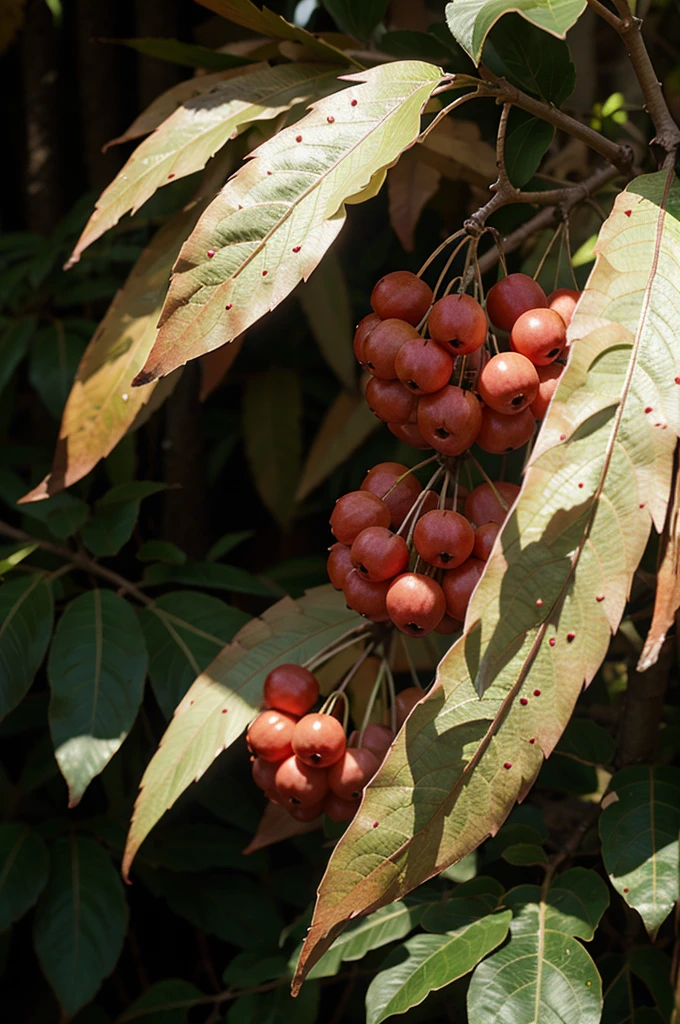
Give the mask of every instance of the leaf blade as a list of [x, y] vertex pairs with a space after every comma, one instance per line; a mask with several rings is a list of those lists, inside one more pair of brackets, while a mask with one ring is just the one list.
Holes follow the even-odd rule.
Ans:
[[51, 589], [39, 572], [29, 576], [4, 583], [0, 589], [0, 719], [5, 717], [21, 700], [29, 688], [46, 652], [52, 630], [53, 616], [53, 602]]

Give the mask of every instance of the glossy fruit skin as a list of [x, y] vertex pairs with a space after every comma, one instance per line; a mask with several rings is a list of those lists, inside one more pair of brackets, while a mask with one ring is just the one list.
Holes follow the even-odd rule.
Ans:
[[342, 758], [330, 767], [328, 771], [328, 781], [331, 791], [344, 800], [356, 800], [360, 798], [364, 787], [376, 773], [380, 765], [380, 760], [367, 746], [359, 748], [347, 748]]
[[268, 707], [300, 717], [312, 707], [319, 695], [319, 685], [314, 675], [307, 669], [302, 666], [292, 663], [279, 665], [270, 672], [265, 679], [263, 696], [265, 703]]
[[302, 762], [312, 768], [327, 768], [342, 757], [346, 748], [346, 737], [341, 724], [334, 717], [323, 714], [312, 713], [305, 716], [296, 725], [293, 733], [292, 742], [293, 751]]
[[449, 614], [445, 614], [439, 625], [435, 628], [435, 632], [442, 635], [453, 635], [461, 630], [461, 622], [452, 618]]
[[416, 549], [423, 559], [431, 565], [441, 568], [449, 569], [461, 564], [467, 559], [472, 552], [475, 540], [475, 534], [468, 520], [459, 513], [444, 509], [436, 509], [429, 512], [417, 521], [414, 532], [413, 541]]
[[494, 454], [504, 454], [519, 449], [533, 438], [535, 426], [534, 416], [529, 408], [523, 409], [518, 415], [506, 416], [486, 406], [483, 412], [482, 423], [475, 442], [485, 451]]
[[[389, 749], [394, 738], [394, 734], [389, 727], [375, 723], [369, 723], [365, 728], [363, 737], [362, 746], [371, 750], [381, 762]], [[352, 740], [358, 741], [358, 732], [353, 734]]]
[[373, 527], [362, 531], [355, 540], [351, 548], [352, 565], [362, 577], [370, 582], [375, 583], [390, 579], [403, 571], [409, 563], [409, 550], [404, 538], [383, 527]]
[[547, 366], [559, 357], [566, 343], [566, 326], [561, 316], [552, 309], [536, 309], [522, 314], [517, 320], [510, 334], [510, 343], [513, 351], [523, 354], [537, 366]]
[[359, 800], [351, 801], [344, 800], [339, 797], [333, 792], [329, 792], [324, 802], [324, 812], [331, 820], [337, 823], [342, 823], [347, 822], [353, 819], [359, 806]]
[[515, 352], [494, 355], [485, 365], [478, 378], [478, 391], [486, 405], [498, 412], [507, 415], [514, 415], [519, 413], [533, 402], [539, 392], [539, 378], [536, 367], [529, 359]]
[[453, 370], [454, 360], [450, 353], [431, 339], [418, 337], [405, 342], [400, 349], [395, 360], [395, 367], [398, 378], [407, 389], [414, 394], [421, 395], [436, 392], [449, 383]]
[[269, 762], [279, 762], [292, 755], [292, 739], [297, 720], [294, 716], [274, 710], [268, 710], [260, 713], [250, 726], [246, 736], [247, 745], [257, 757]]
[[453, 385], [449, 385], [432, 395], [427, 395], [420, 399], [418, 410], [418, 425], [423, 436], [435, 450], [449, 456], [460, 455], [474, 443], [482, 423], [482, 408], [478, 399], [470, 392]]
[[393, 462], [384, 462], [378, 464], [369, 471], [360, 486], [362, 492], [367, 491], [382, 498], [388, 507], [391, 514], [391, 526], [396, 530], [403, 522], [422, 489], [421, 484], [413, 474], [409, 474], [394, 487], [395, 481], [404, 474], [409, 472], [407, 466]]
[[371, 332], [381, 321], [380, 317], [373, 313], [371, 313], [361, 319], [357, 325], [353, 340], [353, 349], [355, 357], [362, 367], [365, 366], [364, 346], [366, 339]]
[[547, 307], [548, 300], [541, 286], [529, 276], [522, 273], [514, 273], [498, 281], [488, 292], [486, 303], [487, 313], [493, 324], [503, 330], [510, 331], [519, 317], [527, 311]]
[[387, 608], [391, 621], [406, 635], [417, 637], [425, 636], [434, 630], [444, 616], [446, 609], [446, 602], [440, 585], [429, 577], [419, 573], [405, 573], [390, 584], [387, 596]]
[[350, 546], [339, 542], [331, 546], [327, 562], [327, 572], [331, 583], [336, 590], [342, 590], [344, 585], [345, 580], [348, 574], [353, 568], [350, 551]]
[[390, 318], [383, 321], [370, 332], [363, 346], [363, 350], [366, 367], [372, 375], [384, 380], [397, 380], [396, 359], [402, 346], [409, 340], [415, 339], [420, 337], [415, 328], [402, 319]]
[[371, 377], [366, 387], [365, 398], [368, 405], [375, 415], [384, 422], [395, 424], [404, 424], [408, 422], [416, 409], [416, 398], [399, 380], [386, 381], [376, 377]]
[[550, 365], [537, 367], [539, 382], [538, 394], [531, 404], [531, 411], [536, 419], [541, 420], [544, 418], [553, 395], [557, 387], [558, 381], [564, 369], [563, 365], [556, 363], [551, 363]]
[[465, 515], [474, 525], [479, 526], [488, 522], [503, 523], [507, 517], [508, 512], [520, 490], [518, 485], [503, 481], [494, 481], [494, 487], [507, 504], [508, 510], [504, 509], [488, 483], [482, 483], [472, 490], [465, 500]]
[[469, 354], [481, 348], [485, 341], [488, 329], [487, 317], [481, 305], [473, 298], [466, 294], [445, 296], [434, 304], [428, 320], [428, 328], [431, 338], [455, 356]]
[[409, 271], [394, 271], [382, 277], [373, 288], [370, 299], [371, 306], [377, 315], [383, 319], [392, 318], [402, 319], [414, 326], [418, 324], [428, 310], [432, 300], [432, 291], [428, 284]]
[[288, 813], [297, 821], [304, 822], [310, 822], [315, 820], [321, 816], [324, 812], [324, 807], [325, 799], [316, 804], [311, 806], [287, 806]]
[[343, 590], [346, 602], [349, 608], [375, 622], [389, 621], [386, 604], [387, 591], [390, 581], [372, 583], [366, 580], [353, 568], [346, 578]]
[[311, 767], [293, 755], [282, 762], [276, 772], [275, 783], [276, 792], [284, 806], [312, 806], [321, 802], [325, 797], [328, 791], [329, 783], [327, 771], [316, 767]]
[[581, 296], [582, 292], [574, 289], [560, 288], [552, 292], [547, 296], [548, 308], [552, 309], [558, 313], [562, 318], [567, 328], [572, 320], [575, 308]]
[[418, 450], [424, 450], [432, 448], [430, 443], [422, 434], [417, 423], [408, 422], [404, 424], [387, 423], [387, 425], [390, 431], [400, 440]]
[[253, 780], [258, 787], [266, 793], [272, 790], [274, 786], [274, 778], [279, 765], [283, 762], [268, 762], [259, 757], [254, 757], [252, 764], [252, 774]]
[[395, 704], [397, 729], [400, 729], [406, 719], [413, 708], [425, 695], [424, 690], [418, 687], [413, 686], [399, 692], [396, 696]]
[[330, 519], [331, 531], [339, 542], [351, 545], [359, 533], [364, 529], [370, 526], [389, 526], [391, 519], [390, 511], [387, 505], [373, 494], [367, 494], [364, 490], [350, 492], [342, 496], [336, 503]]
[[446, 573], [442, 583], [442, 587], [445, 597], [447, 614], [462, 623], [464, 619], [471, 595], [484, 569], [485, 563], [473, 556], [460, 566]]
[[491, 552], [495, 540], [500, 530], [500, 524], [493, 522], [487, 522], [478, 527], [475, 533], [475, 539], [473, 551], [474, 556], [483, 561], [487, 561]]

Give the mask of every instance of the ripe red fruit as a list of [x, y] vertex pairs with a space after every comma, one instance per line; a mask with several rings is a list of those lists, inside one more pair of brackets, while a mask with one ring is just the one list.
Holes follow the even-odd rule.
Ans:
[[532, 362], [524, 356], [514, 352], [510, 352], [493, 356], [485, 365], [478, 379], [479, 394], [487, 405], [498, 412], [507, 415], [513, 415], [519, 413], [533, 402], [539, 392], [539, 378], [536, 368]]
[[419, 450], [423, 450], [431, 448], [430, 442], [424, 438], [417, 423], [408, 422], [404, 424], [390, 423], [387, 424], [390, 430], [398, 439], [411, 446]]
[[451, 635], [461, 630], [461, 622], [454, 619], [447, 614], [445, 614], [439, 625], [435, 628], [435, 632], [442, 635]]
[[332, 792], [329, 792], [324, 802], [324, 811], [331, 820], [337, 823], [343, 823], [349, 821], [354, 817], [359, 806], [359, 800], [348, 801], [342, 799]]
[[472, 552], [475, 540], [475, 534], [468, 520], [457, 512], [441, 509], [436, 509], [419, 518], [414, 530], [413, 541], [418, 554], [431, 565], [441, 568], [452, 568], [464, 562]]
[[503, 523], [520, 489], [518, 485], [503, 481], [495, 481], [494, 486], [499, 495], [504, 499], [508, 507], [505, 510], [488, 483], [480, 484], [470, 492], [465, 501], [465, 516], [474, 524], [478, 526], [490, 522]]
[[523, 313], [514, 324], [510, 336], [510, 343], [513, 350], [524, 355], [538, 366], [548, 365], [560, 355], [566, 343], [566, 326], [561, 316], [552, 309], [534, 309]]
[[385, 381], [377, 377], [372, 377], [366, 386], [365, 397], [370, 410], [383, 421], [393, 424], [404, 424], [408, 422], [416, 408], [416, 398], [400, 381], [396, 380]]
[[460, 455], [474, 443], [482, 423], [482, 408], [477, 398], [470, 392], [453, 385], [448, 385], [432, 395], [427, 395], [420, 399], [418, 410], [418, 425], [423, 436], [435, 450], [449, 456]]
[[535, 418], [541, 420], [544, 418], [553, 395], [557, 387], [558, 381], [564, 369], [562, 364], [552, 363], [547, 366], [541, 366], [537, 367], [539, 382], [538, 394], [531, 404], [531, 411]]
[[252, 774], [253, 780], [258, 787], [266, 793], [274, 788], [274, 777], [281, 762], [268, 762], [259, 757], [255, 757], [252, 762]]
[[389, 526], [391, 518], [389, 507], [374, 494], [362, 490], [347, 493], [337, 501], [330, 519], [331, 530], [335, 537], [342, 543], [351, 545], [358, 534], [364, 529], [370, 526]]
[[373, 751], [365, 746], [359, 748], [348, 748], [341, 759], [331, 766], [328, 772], [328, 781], [331, 791], [344, 800], [359, 800], [364, 787], [377, 771], [380, 765], [380, 761]]
[[419, 323], [427, 311], [432, 301], [432, 291], [428, 284], [412, 273], [407, 271], [395, 271], [384, 276], [376, 284], [371, 294], [370, 303], [375, 313], [383, 319], [392, 318], [399, 318], [414, 326]]
[[312, 713], [305, 716], [295, 726], [292, 739], [293, 751], [302, 762], [312, 768], [326, 768], [338, 761], [344, 754], [346, 747], [346, 737], [342, 726], [338, 720], [327, 714]]
[[[410, 473], [405, 465], [393, 462], [384, 462], [378, 464], [369, 471], [360, 486], [362, 492], [366, 491], [382, 498], [387, 506], [391, 514], [391, 526], [396, 529], [402, 524], [417, 497], [422, 491], [422, 486], [416, 477]], [[404, 474], [408, 474], [399, 483], [395, 485], [396, 480]]]
[[[380, 762], [382, 761], [388, 750], [394, 738], [394, 734], [390, 728], [376, 723], [370, 723], [365, 727], [362, 743], [362, 749], [367, 748], [373, 752]], [[358, 740], [359, 732], [353, 732], [349, 745], [353, 747]]]
[[321, 816], [324, 811], [324, 801], [322, 800], [317, 804], [310, 806], [287, 806], [288, 813], [297, 821], [302, 822], [310, 822]]
[[448, 615], [460, 622], [464, 621], [468, 604], [473, 591], [482, 573], [485, 563], [475, 557], [471, 557], [462, 565], [445, 573], [442, 586], [446, 602], [446, 608]]
[[548, 307], [558, 313], [564, 321], [566, 327], [568, 327], [572, 319], [575, 308], [580, 298], [582, 293], [577, 290], [565, 288], [560, 288], [550, 293], [547, 297]]
[[371, 313], [361, 319], [356, 328], [353, 341], [353, 348], [355, 356], [360, 365], [365, 366], [364, 346], [366, 339], [371, 332], [381, 321], [380, 317], [373, 313]]
[[434, 630], [444, 616], [446, 609], [446, 602], [441, 588], [437, 582], [429, 577], [419, 573], [405, 573], [391, 583], [387, 596], [387, 610], [392, 621], [401, 631], [410, 636], [417, 637], [425, 636]]
[[483, 561], [487, 561], [496, 538], [500, 530], [500, 524], [493, 522], [487, 522], [478, 527], [475, 533], [475, 538], [473, 552], [476, 557]]
[[258, 715], [249, 728], [245, 739], [250, 749], [257, 757], [270, 762], [279, 762], [291, 755], [292, 751], [292, 736], [298, 720], [292, 715], [274, 710], [267, 710]]
[[275, 779], [275, 786], [277, 794], [285, 806], [312, 806], [321, 802], [328, 792], [329, 782], [327, 772], [316, 767], [311, 767], [295, 756], [291, 756], [282, 762], [276, 772]]
[[336, 543], [330, 549], [327, 564], [327, 572], [331, 583], [336, 590], [342, 590], [344, 585], [345, 580], [348, 574], [353, 568], [350, 551], [350, 547], [346, 544]]
[[488, 292], [486, 303], [487, 313], [492, 322], [499, 328], [510, 331], [519, 317], [527, 311], [547, 307], [548, 301], [542, 287], [530, 277], [522, 273], [514, 273], [498, 281]]
[[373, 376], [386, 380], [393, 380], [397, 378], [397, 374], [395, 362], [400, 348], [409, 340], [421, 337], [415, 328], [402, 319], [390, 318], [383, 321], [370, 332], [363, 346], [365, 365]]
[[489, 407], [485, 407], [482, 416], [482, 423], [475, 442], [485, 451], [494, 454], [505, 454], [520, 448], [531, 440], [534, 432], [535, 424], [534, 416], [529, 408], [523, 409], [519, 414], [508, 416], [497, 412]]
[[267, 675], [264, 685], [264, 701], [271, 708], [297, 716], [302, 716], [310, 709], [317, 699], [319, 694], [319, 685], [314, 675], [307, 669], [299, 665], [291, 663], [277, 666]]
[[473, 298], [466, 294], [445, 296], [434, 304], [428, 320], [428, 328], [431, 338], [454, 355], [464, 355], [478, 350], [485, 343], [488, 327], [487, 318], [481, 305]]
[[445, 349], [433, 341], [419, 336], [405, 342], [400, 349], [395, 360], [396, 373], [400, 381], [414, 394], [429, 394], [439, 390], [449, 382], [453, 369], [454, 359]]
[[404, 538], [383, 527], [373, 527], [362, 531], [355, 540], [351, 548], [351, 555], [353, 566], [362, 577], [370, 582], [375, 583], [392, 578], [405, 569], [409, 560], [409, 550]]
[[396, 696], [395, 703], [397, 728], [400, 729], [406, 719], [413, 708], [425, 695], [424, 691], [419, 687], [413, 686], [399, 692]]
[[346, 578], [343, 591], [348, 607], [374, 622], [388, 621], [389, 617], [386, 606], [387, 590], [389, 586], [389, 581], [371, 583], [365, 579], [353, 568]]

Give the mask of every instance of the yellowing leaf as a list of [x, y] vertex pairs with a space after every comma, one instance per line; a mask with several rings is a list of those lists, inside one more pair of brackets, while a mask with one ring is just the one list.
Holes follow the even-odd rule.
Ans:
[[181, 251], [161, 320], [159, 337], [136, 383], [145, 383], [230, 340], [279, 304], [299, 282], [308, 278], [344, 225], [346, 199], [362, 191], [376, 173], [390, 165], [417, 137], [421, 109], [442, 75], [438, 68], [422, 62], [406, 61], [382, 65], [348, 78], [360, 83], [317, 102], [305, 117], [261, 145], [210, 205]]
[[415, 246], [414, 233], [422, 212], [427, 203], [438, 191], [441, 175], [437, 169], [422, 162], [416, 150], [408, 150], [388, 173], [389, 216], [392, 226], [404, 250], [411, 253]]
[[664, 531], [662, 545], [662, 557], [657, 574], [655, 600], [653, 617], [637, 668], [639, 672], [645, 671], [657, 662], [668, 631], [675, 621], [676, 613], [680, 607], [680, 472], [676, 472], [673, 501], [668, 514], [668, 520]]
[[343, 391], [338, 396], [329, 409], [313, 442], [303, 469], [296, 496], [298, 501], [302, 501], [359, 447], [380, 426], [380, 422], [370, 410], [362, 396]]
[[497, 176], [495, 149], [481, 138], [481, 130], [475, 122], [445, 118], [425, 138], [419, 149], [421, 159], [435, 168], [448, 179], [465, 181], [485, 188], [494, 181]]

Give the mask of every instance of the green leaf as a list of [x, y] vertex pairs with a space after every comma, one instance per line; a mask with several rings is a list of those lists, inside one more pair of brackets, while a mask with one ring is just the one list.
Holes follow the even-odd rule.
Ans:
[[59, 420], [61, 416], [85, 346], [81, 337], [66, 330], [62, 321], [56, 320], [53, 325], [39, 331], [33, 341], [29, 365], [29, 381], [38, 393], [44, 404], [51, 414]]
[[555, 0], [549, 4], [538, 0], [467, 0], [454, 0], [446, 5], [446, 17], [450, 32], [477, 65], [486, 36], [498, 19], [508, 12], [518, 12], [527, 21], [561, 39], [579, 18], [586, 6], [585, 0]]
[[680, 770], [669, 767], [634, 766], [618, 773], [611, 779], [606, 808], [599, 819], [603, 860], [611, 882], [629, 906], [638, 911], [652, 939], [680, 896], [678, 878], [678, 833], [680, 829]]
[[529, 843], [522, 843], [509, 846], [503, 851], [502, 858], [508, 863], [515, 866], [547, 865], [548, 861], [547, 855], [541, 846]]
[[245, 530], [243, 531], [237, 531], [225, 534], [211, 547], [206, 557], [207, 561], [217, 561], [232, 550], [255, 535], [255, 531], [251, 530]]
[[90, 551], [97, 556], [111, 556], [117, 554], [123, 546], [130, 539], [139, 515], [140, 504], [143, 499], [165, 489], [165, 484], [148, 481], [132, 481], [116, 485], [97, 502], [95, 514], [84, 524], [82, 531], [83, 541]]
[[121, 952], [128, 919], [128, 911], [120, 877], [102, 847], [92, 839], [73, 836], [56, 840], [51, 849], [51, 866], [47, 885], [38, 902], [35, 919], [34, 942], [39, 962], [67, 1017], [72, 1016], [94, 997], [102, 982], [112, 971]]
[[40, 836], [26, 825], [15, 823], [0, 824], [0, 933], [6, 931], [12, 923], [20, 919], [35, 903], [46, 884], [49, 864], [49, 860], [47, 850]]
[[243, 871], [249, 873], [262, 871], [265, 863], [257, 856], [247, 856], [243, 855], [244, 837], [242, 831], [213, 824], [192, 823], [190, 828], [183, 824], [162, 828], [147, 840], [144, 847], [144, 861], [149, 864], [178, 872], [201, 872], [215, 868]]
[[357, 39], [361, 40], [369, 38], [384, 17], [387, 9], [389, 0], [362, 0], [361, 4], [353, 0], [322, 0], [323, 5], [333, 18], [340, 30]]
[[145, 383], [233, 339], [280, 302], [314, 270], [345, 223], [345, 202], [365, 189], [376, 175], [380, 175], [418, 136], [421, 111], [441, 77], [440, 68], [421, 62], [392, 62], [348, 77], [358, 84], [317, 102], [303, 119], [282, 130], [254, 151], [247, 163], [227, 182], [183, 247], [161, 318], [159, 338], [135, 383]]
[[144, 774], [128, 837], [123, 869], [126, 878], [138, 847], [156, 823], [191, 783], [198, 780], [221, 752], [238, 738], [259, 709], [265, 677], [275, 665], [293, 661], [301, 664], [334, 640], [363, 626], [363, 620], [347, 609], [342, 596], [327, 586], [311, 591], [297, 602], [285, 598], [270, 608], [261, 618], [253, 620], [241, 629], [231, 644], [227, 645], [194, 683], [177, 709], [157, 751]]
[[505, 146], [506, 169], [513, 186], [520, 188], [527, 184], [537, 171], [545, 153], [551, 144], [555, 133], [552, 125], [517, 108], [513, 108], [509, 114]]
[[210, 71], [227, 70], [250, 64], [250, 59], [246, 57], [220, 52], [211, 48], [193, 44], [188, 44], [172, 38], [148, 38], [121, 38], [102, 40], [107, 42], [125, 45], [144, 55], [192, 68], [200, 68]]
[[325, 360], [343, 386], [352, 391], [356, 386], [356, 363], [352, 346], [354, 332], [349, 294], [342, 266], [336, 254], [331, 250], [305, 284], [299, 287], [296, 293], [308, 322], [311, 331]]
[[574, 719], [567, 726], [556, 748], [556, 752], [588, 765], [599, 766], [606, 766], [610, 764], [614, 755], [615, 746], [614, 739], [606, 729], [589, 719]]
[[139, 560], [144, 562], [151, 561], [160, 561], [175, 565], [183, 565], [186, 561], [186, 554], [176, 545], [170, 542], [161, 540], [151, 540], [143, 543], [135, 555]]
[[430, 32], [398, 29], [386, 32], [380, 36], [379, 48], [382, 52], [399, 59], [417, 59], [435, 62], [450, 59], [452, 55], [452, 46], [447, 45]]
[[267, 981], [285, 977], [288, 972], [288, 966], [287, 959], [282, 955], [276, 955], [265, 949], [254, 949], [239, 953], [230, 961], [223, 973], [223, 981], [232, 988], [244, 988], [262, 984]]
[[35, 317], [29, 317], [16, 321], [12, 321], [0, 334], [0, 393], [3, 390], [13, 375], [17, 367], [27, 353], [30, 342], [36, 330], [37, 322]]
[[303, 500], [341, 465], [380, 427], [381, 423], [368, 407], [362, 395], [342, 391], [331, 405], [311, 446], [300, 477], [296, 495], [298, 502]]
[[114, 180], [101, 195], [94, 211], [74, 249], [70, 263], [77, 262], [85, 248], [109, 229], [127, 212], [136, 213], [158, 188], [201, 169], [222, 146], [254, 122], [273, 118], [297, 104], [304, 103], [339, 86], [337, 76], [342, 69], [319, 64], [285, 64], [252, 72], [217, 83], [210, 93], [185, 100], [152, 135], [139, 145]]
[[617, 629], [654, 522], [662, 530], [668, 505], [676, 441], [680, 431], [677, 348], [673, 324], [680, 319], [680, 185], [666, 172], [637, 178], [618, 198], [602, 232], [597, 261], [570, 328], [571, 354], [524, 475], [524, 484], [469, 604], [464, 631], [438, 666], [438, 682], [411, 715], [363, 797], [361, 808], [331, 854], [299, 974], [325, 951], [350, 917], [393, 901], [471, 851], [498, 829], [518, 799], [523, 799], [566, 726], [582, 688], [593, 680]]
[[195, 591], [177, 591], [160, 596], [151, 608], [140, 609], [139, 616], [149, 654], [149, 676], [154, 693], [164, 715], [169, 719], [190, 685], [250, 618], [246, 613], [230, 606], [218, 599]]
[[670, 1020], [673, 1010], [674, 997], [671, 979], [673, 975], [671, 960], [667, 953], [658, 948], [647, 946], [629, 950], [627, 956], [628, 962], [633, 973], [643, 981], [652, 994], [659, 1009], [665, 1020]]
[[179, 566], [157, 563], [148, 567], [145, 572], [145, 582], [150, 585], [159, 585], [171, 582], [182, 583], [189, 586], [198, 586], [270, 598], [279, 595], [281, 591], [242, 568], [210, 562], [189, 562]]
[[320, 999], [319, 984], [314, 982], [306, 986], [294, 1001], [289, 993], [287, 984], [279, 985], [272, 991], [241, 996], [233, 1003], [225, 1018], [225, 1024], [316, 1024], [319, 1020], [319, 1003]]
[[69, 807], [77, 805], [92, 779], [100, 773], [122, 744], [133, 724], [141, 703], [147, 666], [146, 646], [136, 616], [125, 600], [112, 592], [95, 589], [79, 596], [68, 605], [57, 626], [48, 659], [48, 673], [51, 689], [49, 720], [56, 760], [69, 788]]
[[0, 719], [4, 718], [22, 699], [28, 690], [43, 659], [52, 633], [53, 615], [52, 590], [41, 574], [36, 573], [1, 584], [0, 589]]
[[29, 556], [39, 547], [38, 541], [28, 543], [19, 543], [12, 545], [3, 546], [0, 550], [0, 576], [3, 576]]
[[504, 77], [523, 90], [557, 106], [564, 102], [573, 91], [575, 84], [575, 70], [567, 44], [542, 30], [516, 14], [507, 14], [492, 31], [485, 45], [484, 62], [498, 77]]
[[191, 983], [183, 979], [168, 979], [153, 984], [118, 1017], [116, 1024], [123, 1024], [134, 1021], [142, 1021], [146, 1024], [188, 1024], [188, 1010], [204, 997], [204, 993]]
[[300, 469], [302, 443], [301, 430], [302, 404], [299, 377], [294, 371], [273, 368], [261, 374], [248, 376], [243, 398], [243, 423], [246, 454], [255, 486], [265, 505], [284, 529], [289, 526], [295, 512], [295, 495]]

